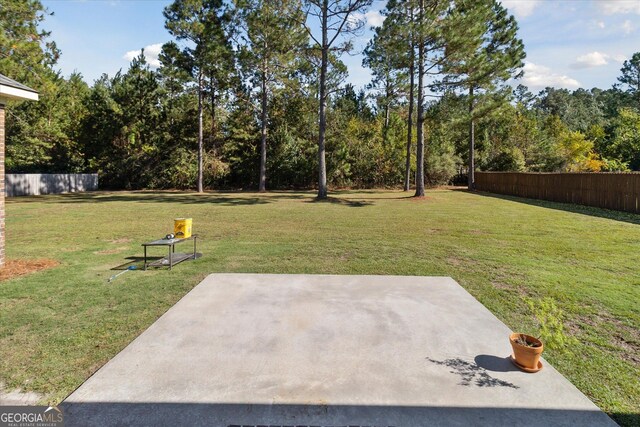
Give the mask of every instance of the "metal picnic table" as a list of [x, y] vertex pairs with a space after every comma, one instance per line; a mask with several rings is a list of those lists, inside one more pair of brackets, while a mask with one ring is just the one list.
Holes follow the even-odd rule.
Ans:
[[[157, 267], [168, 266], [171, 271], [173, 266], [188, 259], [198, 259], [197, 246], [197, 241], [198, 235], [195, 234], [187, 238], [160, 239], [141, 244], [144, 248], [144, 270], [146, 270], [148, 266]], [[168, 256], [152, 262], [147, 263], [147, 246], [164, 246], [168, 247]], [[175, 253], [175, 245], [189, 240], [193, 240], [193, 253]]]

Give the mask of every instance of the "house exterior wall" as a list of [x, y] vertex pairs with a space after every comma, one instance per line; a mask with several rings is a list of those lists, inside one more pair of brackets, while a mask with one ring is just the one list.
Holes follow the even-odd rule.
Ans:
[[0, 268], [5, 265], [5, 138], [6, 134], [5, 125], [5, 105], [8, 100], [39, 100], [38, 93], [27, 87], [5, 76], [0, 74]]

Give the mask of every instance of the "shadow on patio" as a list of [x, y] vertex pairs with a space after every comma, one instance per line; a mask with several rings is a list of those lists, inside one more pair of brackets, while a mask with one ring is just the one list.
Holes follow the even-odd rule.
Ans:
[[[183, 425], [196, 426], [203, 425], [221, 427], [250, 427], [264, 426], [276, 427], [295, 426], [299, 427], [322, 426], [350, 426], [354, 427], [377, 426], [415, 427], [420, 426], [462, 426], [475, 425], [508, 426], [524, 425], [531, 426], [573, 425], [580, 426], [615, 426], [603, 412], [578, 410], [536, 409], [509, 407], [482, 408], [466, 407], [462, 401], [459, 407], [437, 406], [429, 407], [423, 406], [333, 405], [322, 403], [300, 405], [293, 404], [211, 403], [170, 403], [154, 402], [142, 403], [93, 402], [89, 403], [62, 403], [66, 426], [118, 426], [125, 425], [148, 426]], [[635, 413], [631, 421], [640, 419]]]

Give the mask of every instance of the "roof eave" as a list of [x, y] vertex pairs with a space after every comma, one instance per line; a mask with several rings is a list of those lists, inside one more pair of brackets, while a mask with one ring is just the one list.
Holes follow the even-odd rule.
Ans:
[[9, 86], [0, 84], [0, 100], [33, 100], [38, 101], [39, 97], [38, 93], [34, 91], [30, 91]]

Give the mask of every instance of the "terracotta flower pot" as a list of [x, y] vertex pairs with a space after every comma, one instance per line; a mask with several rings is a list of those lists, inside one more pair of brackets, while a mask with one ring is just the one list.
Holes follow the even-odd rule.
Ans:
[[[536, 372], [543, 368], [540, 362], [540, 358], [544, 348], [543, 343], [536, 338], [528, 335], [517, 333], [510, 334], [510, 341], [513, 351], [513, 356], [516, 366], [528, 372]], [[536, 344], [538, 346], [532, 347], [523, 345], [518, 343], [517, 341], [520, 336], [525, 337], [527, 342]]]

